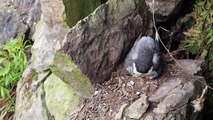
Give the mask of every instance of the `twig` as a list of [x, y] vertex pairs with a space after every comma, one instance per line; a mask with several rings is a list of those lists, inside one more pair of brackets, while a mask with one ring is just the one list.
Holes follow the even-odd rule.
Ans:
[[161, 29], [167, 32], [168, 32], [170, 31], [166, 29], [160, 26], [159, 28], [158, 26], [158, 30]]
[[[158, 30], [156, 26], [155, 19], [155, 15], [154, 17], [155, 12], [154, 8], [155, 0], [152, 0], [153, 4], [152, 10], [152, 14], [153, 18], [152, 16], [153, 20], [153, 24], [155, 31], [155, 40], [160, 41], [160, 42], [163, 46], [170, 56], [175, 62], [178, 66], [179, 68], [180, 64], [178, 62], [173, 56], [170, 52], [166, 47], [162, 41], [159, 35]], [[166, 31], [168, 30], [164, 29], [162, 30], [166, 30]]]
[[10, 104], [9, 106], [8, 105], [4, 106], [5, 107], [1, 110], [3, 110], [0, 115], [0, 120], [4, 120], [3, 119], [7, 114], [10, 107]]
[[213, 88], [199, 79], [197, 81], [209, 88], [211, 90], [213, 90]]

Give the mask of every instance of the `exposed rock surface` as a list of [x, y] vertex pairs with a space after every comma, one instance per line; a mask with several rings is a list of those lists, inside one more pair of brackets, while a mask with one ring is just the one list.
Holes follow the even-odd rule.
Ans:
[[41, 12], [40, 4], [39, 0], [3, 0], [1, 1], [0, 2], [0, 46], [5, 44], [7, 40], [20, 37], [25, 35], [25, 37], [30, 37], [28, 38], [32, 37], [27, 35], [30, 35], [33, 31], [34, 24], [37, 23], [40, 18]]
[[[44, 90], [43, 92], [42, 86], [37, 86], [37, 85], [35, 82], [33, 85], [32, 81], [38, 81], [38, 83], [42, 81], [40, 80], [48, 73], [41, 74], [43, 75], [38, 76], [38, 74], [29, 67], [26, 69], [22, 79], [19, 83], [17, 87], [16, 103], [15, 110], [15, 114], [14, 118], [17, 120], [27, 120], [31, 119], [34, 120], [39, 119], [44, 120], [48, 120], [48, 115], [46, 114], [42, 114], [47, 112], [46, 106], [43, 106], [43, 96]], [[34, 85], [36, 84], [36, 86]]]
[[[146, 78], [140, 77], [133, 77], [129, 76], [122, 66], [114, 73], [110, 81], [106, 82], [101, 86], [96, 86], [96, 93], [100, 93], [95, 95], [85, 103], [84, 108], [77, 112], [78, 116], [74, 118], [77, 120], [85, 119], [90, 120], [108, 119], [117, 120], [139, 120], [182, 120], [189, 119], [196, 120], [200, 113], [195, 111], [202, 109], [205, 98], [202, 97], [203, 91], [205, 87], [205, 81], [203, 77], [191, 74], [191, 71], [197, 73], [198, 69], [193, 67], [188, 73], [183, 71], [173, 64], [166, 64], [166, 68], [162, 77], [154, 81]], [[182, 60], [182, 63], [191, 61], [192, 65], [198, 67], [202, 61]], [[99, 106], [103, 106], [106, 110], [102, 110]], [[129, 84], [130, 82], [135, 83], [130, 85]]]
[[[40, 0], [41, 4], [42, 14], [41, 20], [37, 23], [35, 31], [33, 35], [34, 44], [32, 48], [32, 53], [31, 64], [26, 71], [24, 76], [19, 82], [17, 90], [17, 97], [15, 119], [19, 120], [38, 119], [67, 119], [68, 114], [71, 114], [80, 108], [85, 98], [89, 98], [93, 89], [87, 77], [81, 73], [81, 70], [91, 79], [95, 81], [102, 82], [107, 78], [115, 67], [125, 55], [129, 48], [140, 33], [145, 34], [150, 34], [152, 25], [150, 12], [147, 9], [143, 0], [126, 0], [122, 1], [118, 0], [111, 0], [96, 9], [94, 13], [93, 13], [73, 27], [69, 33], [69, 28], [64, 21], [67, 18], [64, 18], [65, 8], [62, 0]], [[62, 50], [72, 56], [72, 58], [77, 65], [74, 64], [70, 57], [59, 51]], [[98, 107], [103, 111], [107, 111], [107, 106], [102, 105]], [[63, 42], [62, 41], [64, 36], [68, 33]], [[63, 95], [62, 99], [57, 97]], [[63, 108], [63, 110], [58, 110], [58, 108]], [[70, 51], [74, 49], [74, 53]], [[32, 106], [40, 106], [37, 108]], [[36, 116], [32, 117], [34, 113]], [[42, 91], [40, 94], [37, 92]], [[30, 96], [26, 96], [27, 93]], [[69, 108], [68, 106], [74, 106]], [[81, 69], [80, 71], [77, 66]]]
[[73, 27], [64, 40], [64, 45], [62, 49], [71, 56], [74, 61], [82, 71], [84, 73], [94, 82], [102, 83], [105, 80], [109, 78], [111, 74], [115, 67], [120, 61], [128, 52], [129, 48], [140, 34], [147, 35], [151, 33], [152, 22], [151, 15], [146, 6], [144, 0], [109, 0], [107, 3], [102, 5], [86, 18], [80, 21]]
[[48, 79], [44, 82], [44, 86], [45, 98], [43, 98], [46, 103], [47, 110], [48, 110], [51, 115], [56, 119], [54, 120], [66, 120], [68, 119], [70, 114], [74, 113], [80, 106], [84, 101], [84, 100], [81, 96], [77, 95], [75, 91], [69, 86], [69, 84], [64, 83], [62, 80], [55, 75], [53, 73], [52, 75], [48, 77]]
[[[154, 119], [160, 120], [164, 119], [169, 120], [175, 119], [173, 120], [180, 119], [182, 120], [187, 118], [188, 120], [189, 115], [192, 114], [193, 107], [190, 108], [191, 100], [194, 100], [201, 95], [202, 91], [203, 88], [204, 90], [204, 85], [200, 84], [200, 81], [204, 82], [205, 81], [203, 77], [198, 76], [194, 76], [187, 74], [183, 74], [171, 78], [170, 77], [168, 81], [178, 81], [175, 83], [179, 83], [179, 85], [171, 87], [172, 84], [169, 84], [165, 83], [160, 86], [156, 93], [151, 96], [150, 95], [149, 101], [152, 102], [159, 102], [150, 114], [152, 115]], [[163, 97], [159, 98], [159, 94], [160, 92]], [[172, 89], [167, 90], [163, 89], [166, 88], [168, 87]], [[191, 112], [190, 110], [191, 108]]]
[[153, 0], [145, 0], [147, 5], [149, 6], [151, 12], [153, 12], [153, 8], [155, 13], [155, 18], [157, 22], [164, 22], [172, 15], [174, 15], [180, 10], [182, 3], [183, 0], [154, 0], [154, 6], [153, 4]]
[[70, 114], [74, 112], [80, 108], [83, 102], [86, 98], [90, 97], [93, 90], [93, 88], [87, 78], [76, 66], [72, 61], [70, 57], [66, 55], [61, 52], [57, 52], [61, 44], [60, 44], [68, 30], [69, 29], [64, 21], [64, 6], [62, 0], [40, 0], [41, 4], [42, 11], [42, 15], [41, 19], [36, 26], [35, 32], [33, 36], [34, 44], [32, 48], [32, 54], [31, 63], [28, 67], [23, 76], [19, 82], [17, 88], [17, 93], [15, 113], [15, 119], [18, 120], [54, 120], [52, 119], [63, 120], [68, 119]]
[[197, 74], [198, 74], [202, 71], [201, 67], [204, 62], [204, 60], [178, 60], [179, 65], [180, 69], [181, 67], [183, 72], [187, 72], [187, 73], [192, 75]]
[[128, 104], [124, 103], [126, 104], [124, 104], [120, 107], [119, 111], [115, 116], [115, 120], [119, 120], [122, 119], [124, 109], [125, 109]]
[[26, 25], [28, 26], [28, 30], [26, 34], [27, 36], [25, 37], [31, 38], [33, 33], [34, 33], [36, 23], [40, 20], [41, 16], [41, 7], [40, 0], [10, 0], [14, 2], [15, 7], [17, 7], [22, 19], [22, 22]]
[[[140, 33], [147, 35], [153, 32], [151, 30], [152, 24], [151, 19], [151, 15], [146, 6], [144, 0], [110, 0], [105, 4], [102, 5], [87, 17], [79, 22], [70, 30], [64, 20], [65, 7], [62, 0], [41, 0], [42, 16], [36, 27], [35, 33], [33, 35], [34, 44], [32, 48], [32, 54], [31, 63], [23, 75], [17, 86], [17, 93], [15, 115], [15, 120], [57, 120], [72, 119], [76, 120], [89, 119], [93, 120], [108, 119], [123, 119], [138, 118], [147, 120], [154, 119], [187, 119], [186, 114], [192, 115], [199, 115], [193, 112], [188, 105], [193, 100], [200, 96], [204, 85], [198, 81], [205, 81], [202, 77], [189, 74], [170, 74], [172, 70], [165, 72], [165, 76], [163, 76], [157, 81], [151, 81], [144, 78], [135, 78], [127, 75], [124, 71], [116, 75], [112, 75], [111, 80], [96, 88], [92, 97], [92, 93], [94, 89], [88, 78], [95, 82], [101, 82], [110, 77], [111, 73], [125, 56], [129, 49]], [[132, 109], [139, 110], [137, 115], [130, 115], [129, 113]], [[200, 67], [192, 67], [195, 71], [190, 73], [194, 73]], [[91, 98], [86, 101], [86, 104], [82, 105], [86, 98]], [[144, 93], [146, 93], [147, 97], [143, 97]], [[28, 2], [22, 4], [24, 5], [28, 3]]]
[[126, 109], [125, 114], [127, 116], [134, 119], [139, 119], [146, 111], [149, 105], [148, 100], [147, 102], [147, 97], [146, 95], [142, 95], [141, 98], [140, 98], [133, 103]]
[[65, 6], [66, 16], [66, 21], [69, 26], [69, 27], [73, 27], [79, 20], [84, 18], [91, 13], [100, 5], [101, 5], [102, 1], [106, 2], [105, 1], [107, 0], [87, 0], [85, 3], [85, 0], [63, 0]]
[[83, 97], [86, 98], [90, 98], [92, 91], [93, 93], [93, 88], [90, 83], [90, 82], [87, 78], [77, 67], [73, 62], [74, 61], [71, 61], [69, 56], [61, 53], [62, 52], [57, 52], [55, 55], [53, 63], [50, 67], [51, 71], [57, 76], [65, 83], [69, 85], [71, 89], [73, 89], [78, 95]]

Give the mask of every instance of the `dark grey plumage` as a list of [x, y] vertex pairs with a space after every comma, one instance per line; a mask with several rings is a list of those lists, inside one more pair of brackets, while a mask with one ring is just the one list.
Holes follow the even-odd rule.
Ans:
[[156, 41], [150, 37], [141, 37], [143, 38], [138, 38], [134, 44], [131, 50], [128, 54], [124, 62], [125, 68], [131, 75], [136, 76], [142, 76], [140, 75], [148, 76], [152, 79], [158, 78], [162, 74], [163, 70], [163, 65], [162, 61], [161, 52], [158, 41]]

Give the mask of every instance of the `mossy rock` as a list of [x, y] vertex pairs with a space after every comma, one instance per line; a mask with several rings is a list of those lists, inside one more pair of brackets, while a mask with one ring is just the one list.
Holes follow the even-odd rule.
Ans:
[[93, 92], [93, 87], [90, 82], [87, 78], [75, 64], [71, 59], [71, 57], [59, 51], [57, 51], [54, 58], [53, 63], [50, 67], [51, 71], [58, 77], [63, 81], [68, 84], [69, 84], [71, 88], [81, 96], [86, 97], [84, 98], [88, 98], [90, 97], [92, 92]]
[[66, 20], [65, 20], [67, 23], [69, 27], [73, 27], [77, 22], [85, 17], [91, 13], [100, 5], [101, 5], [101, 0], [86, 0], [88, 1], [82, 0], [63, 0], [65, 6], [66, 16]]
[[51, 115], [57, 120], [64, 120], [69, 119], [69, 115], [72, 113], [76, 112], [80, 107], [82, 104], [84, 100], [84, 98], [80, 96], [78, 96], [74, 90], [67, 84], [60, 80], [60, 78], [59, 78], [53, 74], [52, 73], [44, 83], [45, 97], [46, 105]]

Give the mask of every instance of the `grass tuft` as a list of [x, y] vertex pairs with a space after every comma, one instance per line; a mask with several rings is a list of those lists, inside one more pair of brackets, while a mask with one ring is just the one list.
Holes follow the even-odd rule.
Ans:
[[0, 111], [1, 111], [0, 115], [0, 119], [12, 119], [12, 114], [14, 113], [15, 109], [15, 91], [17, 83], [21, 77], [21, 76], [27, 65], [27, 57], [25, 53], [25, 48], [30, 47], [25, 45], [28, 41], [24, 40], [24, 38], [23, 37], [18, 39], [9, 41], [6, 44], [3, 48], [0, 48]]

